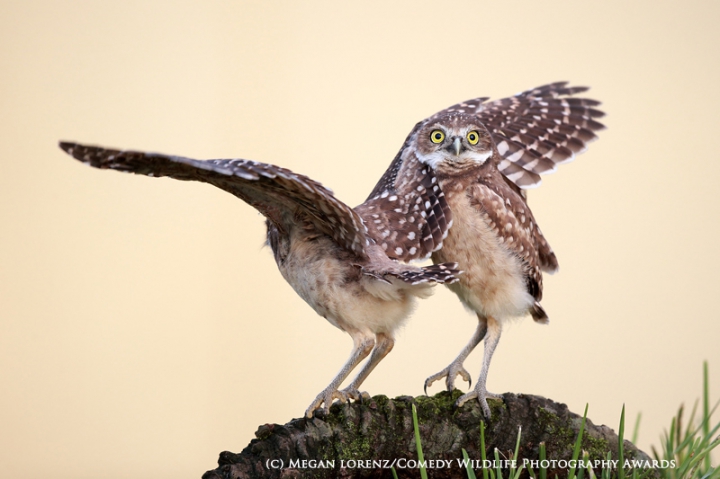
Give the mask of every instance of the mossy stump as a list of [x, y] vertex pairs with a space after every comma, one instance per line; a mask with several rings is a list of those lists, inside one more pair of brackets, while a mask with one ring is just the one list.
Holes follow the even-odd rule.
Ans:
[[[477, 402], [471, 401], [457, 409], [452, 405], [462, 393], [456, 390], [452, 392], [442, 392], [433, 397], [422, 396], [415, 398], [404, 396], [393, 399], [378, 395], [368, 401], [333, 405], [328, 415], [317, 414], [311, 419], [295, 419], [285, 425], [267, 424], [259, 427], [254, 440], [240, 453], [222, 452], [218, 461], [219, 467], [204, 474], [202, 479], [287, 478], [392, 478], [392, 464], [399, 478], [421, 477], [417, 464], [418, 456], [412, 420], [412, 404], [416, 404], [423, 455], [431, 478], [467, 478], [466, 468], [461, 464], [464, 448], [471, 460], [477, 461], [475, 471], [481, 478], [480, 423], [484, 418]], [[503, 394], [503, 400], [489, 400], [493, 418], [485, 422], [485, 447], [487, 460], [493, 460], [497, 449], [501, 460], [512, 459], [520, 427], [521, 431], [518, 465], [525, 459], [539, 460], [539, 444], [545, 442], [547, 459], [559, 461], [571, 459], [582, 417], [569, 411], [567, 406], [539, 396]], [[618, 437], [608, 426], [595, 426], [588, 418], [582, 440], [582, 449], [588, 452], [591, 460], [606, 460], [610, 451], [613, 460], [618, 458]], [[624, 441], [625, 459], [649, 460], [648, 456], [629, 442]], [[567, 477], [567, 469], [549, 467], [547, 477]], [[648, 477], [658, 477], [657, 471], [647, 470]], [[503, 475], [507, 477], [508, 470], [504, 466]]]

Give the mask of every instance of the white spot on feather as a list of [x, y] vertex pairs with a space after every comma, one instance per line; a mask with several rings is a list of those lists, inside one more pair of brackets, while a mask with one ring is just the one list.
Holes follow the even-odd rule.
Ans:
[[506, 141], [502, 141], [496, 145], [498, 150], [499, 154], [504, 156], [507, 151], [508, 151], [509, 147], [507, 142]]

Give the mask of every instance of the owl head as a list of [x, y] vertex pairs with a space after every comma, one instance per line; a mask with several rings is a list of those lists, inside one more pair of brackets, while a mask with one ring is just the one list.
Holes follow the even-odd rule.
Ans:
[[433, 170], [448, 171], [461, 171], [482, 166], [492, 159], [495, 149], [490, 134], [476, 116], [454, 112], [432, 118], [421, 127], [416, 135], [417, 153], [419, 161], [430, 166]]

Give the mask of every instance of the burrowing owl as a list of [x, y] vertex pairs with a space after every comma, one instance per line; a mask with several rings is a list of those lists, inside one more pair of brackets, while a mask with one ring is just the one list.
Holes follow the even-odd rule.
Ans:
[[[554, 171], [558, 164], [569, 161], [586, 148], [586, 144], [596, 138], [595, 131], [605, 128], [594, 119], [604, 115], [596, 108], [598, 101], [568, 97], [588, 89], [584, 87], [567, 87], [564, 81], [529, 90], [509, 98], [488, 102], [486, 98], [478, 98], [450, 107], [417, 124], [370, 198], [393, 198], [396, 188], [413, 189], [408, 184], [432, 172], [430, 182], [437, 182], [450, 210], [443, 215], [454, 219], [441, 250], [432, 253], [433, 262], [456, 261], [464, 272], [458, 282], [449, 286], [466, 306], [477, 313], [479, 324], [469, 343], [449, 366], [426, 380], [425, 387], [444, 377], [448, 389], [452, 391], [457, 374], [470, 383], [470, 376], [462, 364], [471, 351], [485, 338], [485, 351], [480, 375], [476, 388], [458, 399], [457, 406], [476, 397], [486, 416], [491, 416], [486, 397], [497, 397], [486, 391], [487, 375], [491, 359], [500, 337], [503, 322], [510, 318], [530, 314], [536, 322], [545, 323], [549, 320], [540, 303], [542, 296], [542, 271], [553, 273], [559, 268], [555, 255], [542, 234], [528, 206], [523, 189], [540, 185], [540, 175]], [[420, 244], [409, 244], [406, 233], [399, 246], [390, 241], [386, 249], [391, 257], [404, 260], [417, 258], [413, 253], [427, 238], [419, 238]], [[400, 211], [384, 206], [385, 211]]]
[[[414, 297], [428, 297], [433, 283], [450, 283], [456, 280], [457, 264], [447, 263], [423, 267], [410, 266], [390, 259], [386, 253], [388, 242], [396, 240], [401, 233], [427, 237], [421, 248], [425, 256], [439, 247], [447, 225], [441, 211], [447, 208], [443, 194], [436, 186], [432, 171], [417, 170], [420, 176], [399, 189], [397, 201], [372, 199], [354, 210], [338, 200], [331, 191], [309, 178], [277, 166], [238, 159], [201, 161], [180, 157], [131, 151], [122, 151], [63, 142], [59, 146], [73, 157], [96, 168], [111, 169], [158, 177], [165, 176], [181, 180], [193, 180], [211, 184], [235, 195], [261, 212], [266, 218], [267, 240], [282, 275], [298, 294], [321, 316], [352, 337], [354, 345], [349, 359], [329, 385], [312, 401], [305, 414], [309, 417], [322, 406], [326, 411], [334, 399], [361, 398], [358, 388], [378, 363], [393, 348], [395, 331], [410, 314]], [[339, 390], [341, 384], [358, 364], [369, 355], [369, 359], [347, 388]], [[396, 209], [412, 205], [413, 213], [405, 212], [400, 219], [394, 211], [385, 211], [384, 206]], [[401, 222], [412, 221], [413, 228], [403, 228]], [[391, 250], [400, 257], [401, 246], [396, 245]], [[402, 227], [394, 230], [395, 223]]]

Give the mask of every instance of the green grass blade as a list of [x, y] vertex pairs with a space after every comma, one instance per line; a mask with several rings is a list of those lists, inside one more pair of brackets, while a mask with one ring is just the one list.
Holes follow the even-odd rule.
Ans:
[[467, 472], [468, 479], [477, 479], [473, 469], [472, 468], [470, 464], [470, 460], [467, 452], [464, 448], [462, 449], [463, 457], [466, 462], [466, 474]]
[[631, 440], [633, 444], [637, 444], [637, 442], [639, 438], [639, 432], [642, 414], [643, 413], [639, 412], [636, 418], [633, 433]]
[[[703, 418], [704, 416], [703, 427], [704, 436], [708, 441], [710, 438], [710, 420], [709, 399], [709, 387], [708, 366], [708, 362], [704, 360], [703, 367]], [[705, 459], [705, 470], [710, 470], [711, 466], [710, 455], [708, 454]]]
[[484, 467], [485, 461], [486, 459], [485, 440], [484, 434], [485, 430], [485, 425], [484, 421], [480, 421], [480, 446], [481, 458], [483, 466], [481, 470], [482, 470], [483, 479], [488, 479], [488, 469]]
[[[589, 405], [587, 403], [582, 420], [580, 429], [575, 444], [572, 459], [576, 462], [580, 455], [582, 439], [584, 431], [588, 409]], [[571, 467], [568, 472], [568, 479], [576, 479], [576, 467]]]
[[[513, 456], [511, 459], [515, 461], [515, 464], [517, 464], [519, 454], [519, 450], [521, 437], [522, 426], [519, 426], [515, 449], [514, 450]], [[519, 479], [520, 473], [524, 469], [524, 465], [519, 468], [511, 467], [510, 470], [510, 479]]]
[[[603, 468], [601, 472], [601, 478], [604, 479], [610, 479], [612, 474], [612, 469], [610, 466]], [[608, 462], [612, 459], [612, 455], [611, 451], [608, 451], [607, 454], [606, 459]]]
[[420, 469], [420, 473], [421, 479], [428, 479], [426, 468], [422, 465], [424, 462], [424, 458], [419, 431], [416, 407], [415, 404], [412, 404], [412, 412], [414, 432], [419, 463], [421, 464]]
[[528, 472], [531, 478], [534, 479], [538, 479], [538, 477], [535, 472], [533, 468], [531, 468], [533, 467], [528, 465]]
[[[590, 479], [597, 479], [595, 473], [594, 475], [594, 471], [590, 465], [589, 465], [585, 468], [587, 469], [588, 477]], [[587, 451], [583, 451], [583, 460], [586, 461], [586, 464], [589, 464], [590, 458], [589, 454]]]
[[540, 442], [539, 447], [539, 451], [540, 467], [539, 471], [540, 479], [547, 479], [547, 468], [543, 467], [542, 466], [542, 462], [546, 460], [546, 447], [545, 442]]
[[619, 466], [617, 470], [618, 479], [625, 479], [624, 460], [624, 436], [625, 414], [625, 405], [623, 404], [620, 421], [618, 443], [618, 450]]
[[496, 470], [496, 479], [503, 479], [503, 477], [500, 465], [501, 464], [499, 455], [499, 451], [496, 447], [494, 450], [494, 455]]

